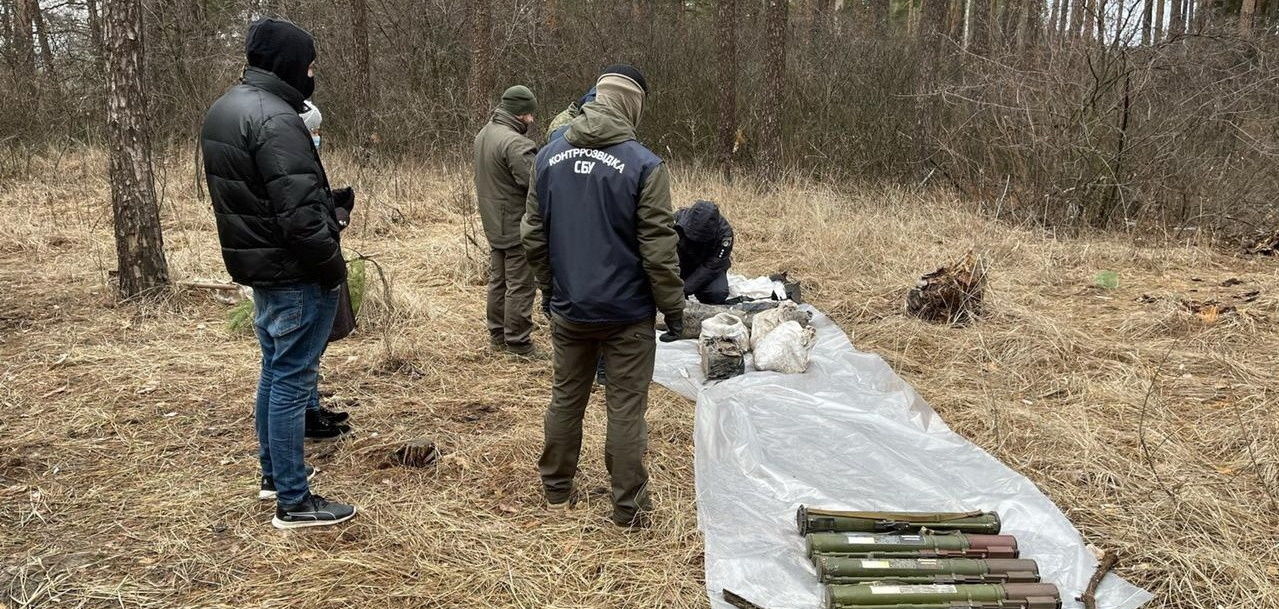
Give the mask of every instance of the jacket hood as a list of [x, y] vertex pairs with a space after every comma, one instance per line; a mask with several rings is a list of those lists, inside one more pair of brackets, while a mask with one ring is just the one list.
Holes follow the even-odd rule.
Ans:
[[677, 211], [675, 215], [675, 225], [684, 238], [697, 242], [706, 242], [718, 239], [720, 235], [720, 226], [724, 221], [721, 212], [715, 203], [703, 200], [699, 200], [689, 207]]
[[581, 148], [603, 148], [635, 139], [635, 129], [619, 110], [610, 107], [598, 99], [581, 107], [581, 113], [570, 122], [565, 137], [571, 145]]
[[509, 111], [499, 107], [494, 110], [490, 120], [491, 122], [509, 127], [518, 133], [525, 134], [528, 130], [528, 125], [521, 120], [515, 115]]
[[245, 49], [248, 65], [272, 73], [300, 93], [303, 98], [309, 98], [314, 90], [314, 79], [308, 75], [310, 66], [316, 58], [314, 38], [304, 29], [288, 21], [265, 18], [252, 23], [246, 35]]

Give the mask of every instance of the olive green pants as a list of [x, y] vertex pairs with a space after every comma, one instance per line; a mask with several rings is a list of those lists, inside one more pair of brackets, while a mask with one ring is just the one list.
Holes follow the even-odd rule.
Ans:
[[569, 322], [557, 317], [551, 325], [554, 375], [551, 402], [545, 416], [545, 444], [539, 465], [547, 502], [558, 503], [569, 500], [581, 452], [583, 418], [594, 382], [597, 363], [602, 357], [608, 380], [606, 388], [607, 426], [605, 445], [605, 464], [611, 478], [614, 522], [630, 524], [638, 513], [652, 509], [647, 491], [648, 474], [644, 465], [647, 442], [646, 412], [649, 388], [654, 370], [655, 334], [653, 321], [622, 325], [586, 325]]
[[533, 325], [532, 312], [536, 291], [534, 278], [522, 246], [491, 250], [490, 269], [487, 298], [487, 324], [493, 344], [525, 345], [530, 342]]

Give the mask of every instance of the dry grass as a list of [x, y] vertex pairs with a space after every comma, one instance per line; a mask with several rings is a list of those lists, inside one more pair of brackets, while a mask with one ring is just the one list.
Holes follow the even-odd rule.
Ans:
[[[254, 499], [256, 467], [250, 407], [257, 365], [254, 340], [226, 332], [226, 306], [199, 292], [179, 292], [159, 304], [114, 304], [105, 281], [114, 256], [100, 154], [79, 154], [37, 165], [43, 179], [0, 184], [0, 405], [0, 526], [1, 582], [10, 606], [247, 607], [703, 607], [702, 558], [693, 502], [691, 404], [664, 390], [655, 391], [650, 416], [656, 527], [630, 535], [607, 525], [607, 498], [595, 495], [579, 510], [560, 516], [541, 511], [535, 469], [550, 366], [513, 361], [488, 353], [482, 320], [482, 253], [463, 236], [474, 231], [464, 173], [439, 166], [357, 167], [349, 158], [332, 161], [335, 182], [354, 180], [364, 193], [346, 247], [375, 257], [387, 271], [395, 297], [389, 301], [376, 290], [363, 335], [335, 345], [325, 360], [326, 385], [351, 405], [358, 432], [351, 440], [310, 446], [319, 491], [360, 504], [365, 513], [340, 530], [282, 534], [269, 527], [269, 506]], [[1242, 259], [1191, 246], [1145, 245], [1120, 237], [1066, 239], [993, 222], [946, 197], [888, 189], [841, 193], [797, 183], [765, 196], [677, 167], [676, 199], [716, 198], [739, 229], [738, 269], [754, 274], [786, 269], [804, 279], [811, 299], [843, 325], [860, 348], [882, 353], [958, 430], [1037, 482], [1068, 513], [1092, 543], [1123, 552], [1121, 574], [1161, 595], [1154, 607], [1279, 607], [1279, 445], [1279, 349], [1279, 263]], [[904, 289], [921, 273], [971, 246], [987, 254], [993, 265], [989, 318], [968, 329], [947, 329], [912, 320], [899, 313]], [[194, 190], [190, 160], [166, 167], [164, 222], [169, 261], [177, 279], [224, 277], [206, 201]], [[438, 468], [425, 471], [386, 467], [384, 456], [405, 438], [435, 438], [446, 453]], [[1223, 297], [1261, 289], [1261, 299], [1208, 324], [1179, 307], [1178, 297]], [[599, 407], [590, 410], [583, 477], [585, 488], [605, 487]], [[1119, 272], [1120, 288], [1102, 291], [1092, 280], [1101, 269]], [[1229, 277], [1246, 284], [1220, 288]]]

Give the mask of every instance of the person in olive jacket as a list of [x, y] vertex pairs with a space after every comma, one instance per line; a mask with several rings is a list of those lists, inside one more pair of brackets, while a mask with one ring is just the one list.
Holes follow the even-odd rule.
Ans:
[[247, 66], [242, 81], [227, 91], [207, 112], [201, 134], [203, 160], [224, 262], [234, 282], [253, 287], [256, 334], [263, 354], [255, 414], [262, 479], [259, 496], [276, 498], [275, 528], [291, 528], [333, 524], [353, 518], [356, 508], [310, 492], [308, 477], [314, 471], [303, 463], [304, 414], [310, 397], [316, 390], [319, 357], [333, 327], [340, 284], [345, 280], [346, 266], [339, 243], [338, 208], [351, 209], [354, 197], [351, 189], [331, 190], [310, 133], [299, 114], [314, 90], [315, 42], [308, 32], [287, 21], [263, 19], [251, 24], [246, 37]]
[[490, 119], [477, 134], [474, 141], [474, 179], [480, 215], [490, 249], [490, 275], [487, 298], [487, 322], [491, 346], [522, 356], [535, 355], [535, 349], [531, 341], [533, 305], [536, 289], [520, 238], [520, 223], [524, 213], [531, 168], [538, 148], [526, 134], [537, 109], [536, 98], [526, 86], [517, 85], [506, 89]]

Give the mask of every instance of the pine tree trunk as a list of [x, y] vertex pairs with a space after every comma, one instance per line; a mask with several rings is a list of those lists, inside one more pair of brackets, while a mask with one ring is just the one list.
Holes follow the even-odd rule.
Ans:
[[0, 3], [0, 45], [7, 49], [12, 49], [13, 29], [13, 17], [10, 3]]
[[869, 0], [871, 6], [872, 16], [875, 22], [876, 29], [883, 31], [888, 29], [890, 17], [890, 6], [891, 0]]
[[945, 32], [945, 21], [948, 5], [948, 0], [922, 0], [923, 4], [921, 9], [919, 34], [928, 54], [934, 55], [940, 52], [940, 45]]
[[48, 35], [42, 10], [39, 5], [38, 0], [30, 0], [32, 7], [32, 17], [41, 53], [41, 61], [45, 74], [46, 79], [55, 91], [60, 88], [60, 81], [57, 74], [57, 70]]
[[557, 0], [542, 0], [541, 8], [543, 25], [549, 30], [554, 30], [558, 27]]
[[1022, 25], [1019, 36], [1019, 48], [1026, 48], [1038, 45], [1043, 35], [1043, 18], [1042, 11], [1047, 7], [1038, 0], [1022, 0]]
[[356, 71], [355, 78], [357, 89], [357, 100], [359, 104], [359, 112], [354, 122], [358, 133], [367, 135], [369, 119], [376, 116], [376, 103], [377, 97], [371, 76], [368, 25], [368, 13], [367, 0], [351, 0], [351, 17], [354, 41], [354, 55]]
[[1087, 40], [1091, 40], [1095, 31], [1095, 23], [1094, 18], [1096, 14], [1097, 0], [1083, 0], [1083, 19], [1077, 35], [1081, 38]]
[[810, 53], [816, 54], [817, 48], [825, 22], [829, 14], [831, 0], [811, 0], [809, 36], [808, 45], [810, 49]]
[[107, 132], [109, 147], [109, 166], [118, 266], [119, 294], [125, 298], [155, 295], [168, 283], [168, 271], [163, 250], [163, 242], [155, 190], [147, 121], [141, 0], [105, 0], [104, 11], [107, 69]]
[[1153, 0], [1155, 3], [1155, 18], [1152, 36], [1152, 40], [1157, 43], [1162, 42], [1164, 38], [1165, 10], [1165, 5], [1168, 0]]
[[718, 91], [719, 95], [718, 158], [726, 180], [732, 180], [732, 161], [736, 146], [737, 119], [736, 112], [737, 47], [736, 40], [737, 18], [737, 0], [718, 0], [715, 18], [716, 36], [718, 40]]
[[652, 23], [652, 13], [651, 0], [632, 0], [630, 13], [629, 17], [632, 25], [629, 29], [631, 39], [630, 44], [630, 52], [632, 57], [636, 57], [640, 64], [646, 66], [651, 64], [651, 55], [653, 34]]
[[13, 29], [14, 33], [13, 41], [15, 53], [17, 73], [16, 75], [19, 80], [19, 85], [25, 96], [34, 94], [36, 73], [35, 62], [34, 40], [32, 34], [32, 27], [34, 20], [33, 8], [37, 0], [16, 0], [14, 23]]
[[1072, 38], [1077, 38], [1081, 36], [1084, 27], [1085, 19], [1084, 17], [1085, 13], [1084, 8], [1086, 0], [1072, 0], [1069, 28], [1069, 33]]
[[961, 18], [962, 22], [961, 45], [962, 49], [967, 52], [971, 50], [972, 36], [972, 16], [973, 0], [963, 0], [962, 5], [962, 14]]
[[1170, 38], [1181, 35], [1184, 31], [1184, 27], [1183, 4], [1182, 0], [1172, 0], [1170, 20], [1168, 28], [1168, 33]]
[[1256, 11], [1256, 0], [1243, 0], [1241, 5], [1239, 21], [1238, 24], [1240, 36], [1247, 37], [1251, 37]]
[[494, 81], [493, 66], [493, 53], [491, 41], [491, 0], [470, 0], [471, 4], [471, 63], [468, 76], [470, 101], [472, 112], [472, 120], [477, 123], [481, 123], [489, 113], [491, 102], [489, 98]]
[[1196, 33], [1201, 33], [1208, 27], [1211, 20], [1212, 8], [1212, 0], [1199, 0], [1194, 12], [1195, 16], [1195, 29]]
[[1095, 17], [1096, 21], [1096, 35], [1098, 42], [1104, 45], [1106, 41], [1106, 13], [1107, 7], [1106, 0], [1095, 0], [1096, 13]]
[[1141, 26], [1141, 45], [1150, 45], [1152, 38], [1153, 0], [1143, 0], [1143, 8]]
[[947, 5], [947, 13], [945, 21], [945, 31], [947, 36], [953, 40], [962, 40], [964, 35], [964, 6], [967, 0], [948, 0]]
[[968, 0], [968, 43], [970, 51], [976, 54], [985, 54], [991, 47], [990, 21], [991, 5], [991, 0]]
[[97, 0], [86, 0], [87, 16], [90, 33], [91, 42], [93, 46], [94, 62], [97, 68], [99, 74], [104, 74], [106, 65], [104, 42], [102, 30], [101, 15], [99, 9]]
[[781, 125], [782, 113], [784, 109], [786, 64], [786, 39], [788, 15], [788, 0], [766, 0], [765, 17], [766, 32], [765, 51], [766, 60], [765, 73], [765, 91], [763, 96], [760, 147], [761, 176], [766, 180], [773, 180], [780, 177], [783, 161], [783, 149]]

